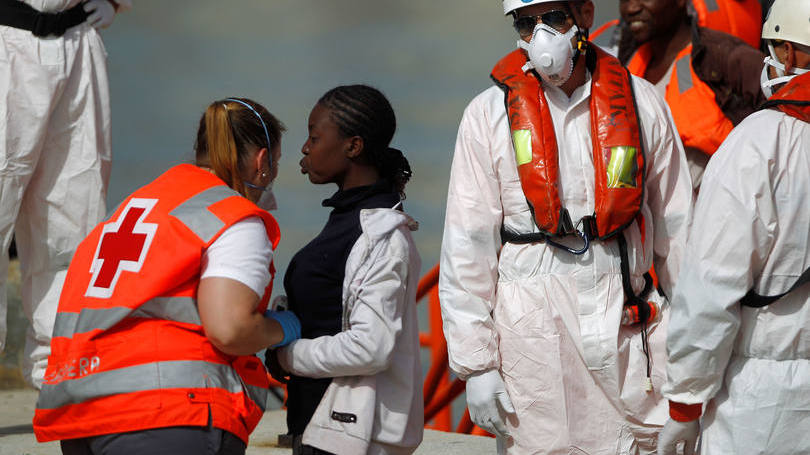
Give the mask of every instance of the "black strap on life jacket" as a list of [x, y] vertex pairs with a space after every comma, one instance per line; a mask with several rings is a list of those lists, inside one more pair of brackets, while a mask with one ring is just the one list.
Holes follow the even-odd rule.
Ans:
[[629, 260], [627, 244], [623, 231], [617, 238], [620, 254], [620, 264], [622, 279], [622, 283], [625, 296], [625, 305], [637, 305], [641, 327], [641, 333], [642, 349], [646, 359], [646, 378], [651, 379], [651, 360], [647, 334], [648, 322], [651, 312], [649, 304], [646, 299], [653, 287], [653, 282], [652, 277], [649, 272], [644, 274], [645, 286], [639, 294], [635, 294], [630, 279]]
[[41, 12], [20, 0], [0, 0], [0, 24], [16, 28], [31, 31], [36, 37], [57, 36], [62, 36], [66, 30], [82, 23], [87, 19], [88, 13], [83, 10], [83, 2], [67, 10], [56, 13]]
[[741, 305], [754, 308], [760, 308], [768, 305], [772, 303], [798, 288], [810, 282], [810, 267], [804, 271], [797, 281], [792, 287], [785, 292], [777, 295], [769, 296], [763, 296], [755, 293], [753, 289], [749, 290], [747, 294], [740, 300]]
[[775, 100], [771, 99], [773, 100], [768, 100], [761, 104], [759, 107], [760, 110], [772, 108], [775, 108], [781, 105], [785, 105], [806, 106], [810, 105], [810, 101], [804, 100]]
[[[567, 209], [562, 208], [560, 218], [565, 234], [562, 236], [553, 236], [542, 232], [528, 233], [523, 234], [511, 232], [507, 230], [501, 224], [501, 238], [502, 244], [509, 243], [521, 244], [541, 242], [566, 251], [577, 256], [583, 254], [589, 249], [591, 243], [597, 236], [596, 224], [594, 216], [588, 216], [584, 217], [580, 220], [581, 230], [573, 226]], [[580, 248], [573, 248], [558, 242], [556, 239], [569, 236], [577, 236], [582, 243]], [[531, 204], [529, 206], [531, 210]]]
[[[617, 236], [618, 244], [620, 251], [620, 263], [623, 289], [628, 303], [643, 303], [646, 310], [640, 309], [640, 320], [645, 320], [649, 319], [650, 311], [646, 303], [646, 298], [652, 289], [653, 285], [652, 275], [648, 272], [643, 275], [645, 281], [645, 285], [642, 291], [637, 296], [634, 292], [630, 281], [629, 262], [627, 243], [624, 234]], [[641, 313], [643, 310], [644, 314]]]

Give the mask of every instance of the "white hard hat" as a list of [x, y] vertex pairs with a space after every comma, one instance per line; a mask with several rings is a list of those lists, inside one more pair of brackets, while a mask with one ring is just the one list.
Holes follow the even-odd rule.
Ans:
[[[504, 15], [507, 15], [513, 11], [520, 8], [536, 4], [555, 2], [556, 1], [562, 1], [560, 0], [503, 0]], [[561, 0], [564, 1], [571, 1], [569, 0]]]
[[[762, 36], [763, 39], [772, 39], [776, 40], [789, 41], [807, 46], [810, 46], [810, 1], [806, 0], [775, 0], [770, 9], [767, 17], [763, 25]], [[522, 0], [517, 0], [518, 4]], [[508, 1], [504, 1], [505, 6]]]

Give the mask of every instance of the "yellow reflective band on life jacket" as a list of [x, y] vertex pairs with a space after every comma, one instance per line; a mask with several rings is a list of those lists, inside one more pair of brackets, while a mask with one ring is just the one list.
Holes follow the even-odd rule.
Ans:
[[[596, 64], [592, 77], [590, 108], [591, 116], [591, 132], [595, 180], [595, 237], [601, 239], [608, 238], [619, 232], [636, 219], [641, 207], [645, 177], [645, 159], [640, 136], [640, 126], [629, 73], [618, 60], [595, 46], [590, 46], [587, 51], [596, 53]], [[570, 221], [560, 200], [558, 184], [559, 169], [557, 140], [551, 115], [539, 78], [531, 73], [524, 73], [522, 69], [527, 60], [525, 53], [518, 48], [496, 63], [491, 75], [496, 84], [505, 91], [506, 107], [522, 189], [532, 210], [536, 225], [546, 235], [564, 235], [570, 233]]]

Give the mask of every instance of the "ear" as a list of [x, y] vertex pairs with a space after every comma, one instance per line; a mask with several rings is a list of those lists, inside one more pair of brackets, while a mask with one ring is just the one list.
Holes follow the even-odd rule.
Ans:
[[258, 149], [253, 159], [257, 174], [269, 173], [269, 160], [268, 149], [265, 147], [261, 147], [263, 148]]
[[354, 136], [347, 139], [347, 143], [346, 156], [351, 159], [358, 157], [362, 154], [364, 147], [364, 142], [361, 136]]
[[595, 8], [592, 0], [587, 0], [581, 7], [579, 12], [581, 21], [577, 21], [584, 28], [590, 29], [593, 25], [594, 19], [594, 12]]
[[797, 50], [793, 43], [789, 41], [784, 41], [784, 58], [785, 72], [790, 73], [796, 66], [796, 52]]

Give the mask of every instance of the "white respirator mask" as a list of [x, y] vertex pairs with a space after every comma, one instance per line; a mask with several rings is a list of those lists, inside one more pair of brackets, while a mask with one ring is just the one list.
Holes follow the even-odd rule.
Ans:
[[[766, 98], [770, 98], [774, 92], [773, 87], [777, 85], [784, 84], [791, 80], [794, 76], [806, 73], [810, 70], [798, 68], [793, 68], [789, 74], [786, 73], [784, 64], [777, 60], [774, 47], [769, 40], [768, 45], [770, 55], [764, 59], [765, 65], [762, 70], [760, 82], [762, 91]], [[769, 67], [775, 68], [777, 77], [770, 79]]]
[[272, 181], [271, 184], [266, 187], [256, 204], [260, 208], [266, 211], [270, 211], [278, 209], [277, 201], [274, 194], [272, 187]]
[[529, 60], [522, 68], [524, 72], [532, 69], [536, 70], [543, 80], [550, 85], [559, 86], [565, 83], [571, 76], [573, 69], [574, 48], [571, 40], [579, 30], [575, 24], [564, 34], [543, 23], [539, 23], [535, 28], [531, 39], [528, 43], [522, 40], [517, 41], [518, 47], [526, 50]]
[[273, 186], [273, 181], [265, 187], [253, 184], [247, 181], [242, 182], [249, 188], [261, 191], [261, 195], [255, 203], [258, 207], [266, 211], [276, 210], [278, 208], [276, 199], [272, 188]]

